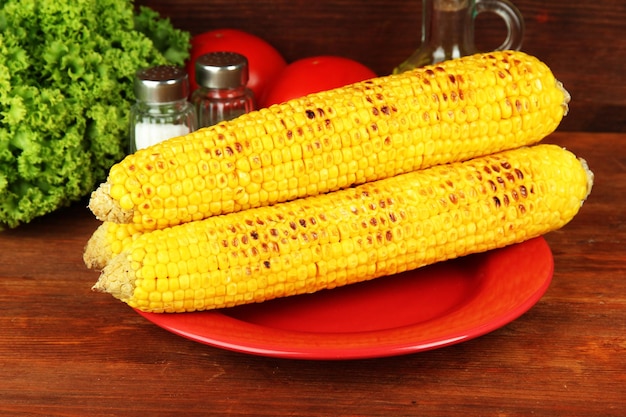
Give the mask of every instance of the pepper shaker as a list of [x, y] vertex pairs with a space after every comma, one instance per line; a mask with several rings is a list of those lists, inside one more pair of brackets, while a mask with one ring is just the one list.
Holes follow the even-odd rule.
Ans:
[[246, 57], [240, 54], [232, 52], [213, 52], [198, 57], [195, 64], [196, 81], [199, 87], [192, 95], [191, 100], [197, 112], [199, 127], [207, 127], [226, 120], [230, 120], [254, 110], [256, 104], [253, 92], [247, 86], [249, 76], [248, 61]]

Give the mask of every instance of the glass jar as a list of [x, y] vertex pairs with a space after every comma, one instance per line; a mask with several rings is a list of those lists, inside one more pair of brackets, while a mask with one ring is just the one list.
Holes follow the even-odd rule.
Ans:
[[196, 109], [199, 127], [207, 127], [226, 120], [230, 120], [254, 110], [256, 104], [253, 92], [247, 86], [249, 76], [248, 61], [246, 57], [240, 54], [232, 52], [214, 52], [199, 56], [195, 63], [196, 81], [199, 87], [192, 95], [191, 101]]
[[130, 153], [134, 152], [170, 138], [187, 134], [197, 129], [197, 116], [194, 108], [188, 100], [190, 86], [187, 73], [183, 68], [169, 65], [161, 65], [137, 71], [134, 82], [134, 89], [136, 101], [131, 110], [130, 121]]
[[508, 0], [422, 0], [422, 35], [420, 47], [403, 62], [394, 69], [394, 74], [420, 67], [471, 54], [478, 52], [475, 47], [474, 40], [474, 22], [477, 15], [484, 12], [490, 12], [494, 13], [504, 20], [507, 28], [507, 37], [497, 50], [514, 49], [520, 49], [524, 32], [524, 21], [521, 12]]

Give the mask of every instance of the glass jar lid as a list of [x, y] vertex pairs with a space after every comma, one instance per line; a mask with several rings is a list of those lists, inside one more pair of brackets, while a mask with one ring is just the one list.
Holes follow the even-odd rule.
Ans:
[[203, 87], [213, 89], [224, 89], [235, 88], [246, 85], [249, 78], [248, 61], [246, 57], [240, 54], [232, 52], [213, 52], [198, 57], [195, 64], [195, 72], [196, 82]]
[[134, 84], [134, 91], [137, 100], [149, 103], [166, 103], [186, 99], [189, 94], [189, 83], [188, 76], [185, 70], [177, 66], [169, 65], [161, 65], [137, 71]]

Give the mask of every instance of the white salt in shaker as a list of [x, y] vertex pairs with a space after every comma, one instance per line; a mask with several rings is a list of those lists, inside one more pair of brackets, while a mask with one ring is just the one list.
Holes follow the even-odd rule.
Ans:
[[197, 129], [197, 119], [195, 109], [188, 101], [189, 89], [189, 83], [188, 76], [185, 70], [176, 66], [162, 65], [137, 71], [134, 83], [136, 102], [131, 109], [130, 120], [130, 153], [170, 138], [187, 134]]

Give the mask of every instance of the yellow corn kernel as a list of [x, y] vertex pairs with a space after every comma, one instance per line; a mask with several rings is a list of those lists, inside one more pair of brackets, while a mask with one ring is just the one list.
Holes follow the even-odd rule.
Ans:
[[[203, 205], [203, 212], [194, 212], [194, 219], [275, 203], [348, 187], [443, 163], [458, 161], [538, 142], [557, 127], [566, 112], [569, 97], [545, 64], [523, 52], [508, 51], [475, 55], [400, 74], [377, 78], [348, 86], [307, 96], [246, 114], [236, 119], [169, 140], [130, 155], [111, 168], [107, 181], [94, 194], [89, 207], [100, 220], [143, 224], [150, 228], [176, 225], [189, 220], [190, 216], [177, 213], [188, 209], [177, 206], [173, 212], [155, 209], [154, 198], [190, 192], [192, 183], [197, 191], [219, 187], [222, 191], [208, 204]], [[323, 178], [319, 173], [338, 168], [335, 178]], [[289, 171], [297, 181], [280, 182]], [[145, 181], [154, 183], [148, 188], [142, 187]], [[275, 181], [287, 189], [277, 189]], [[200, 175], [205, 181], [195, 181]]]
[[[152, 312], [179, 312], [219, 308], [328, 289], [401, 272], [437, 262], [524, 241], [562, 227], [573, 218], [590, 192], [593, 178], [584, 161], [556, 145], [537, 145], [408, 173], [335, 192], [209, 218], [139, 235], [105, 267], [94, 289], [108, 292], [133, 307]], [[196, 260], [186, 274], [171, 262]]]

